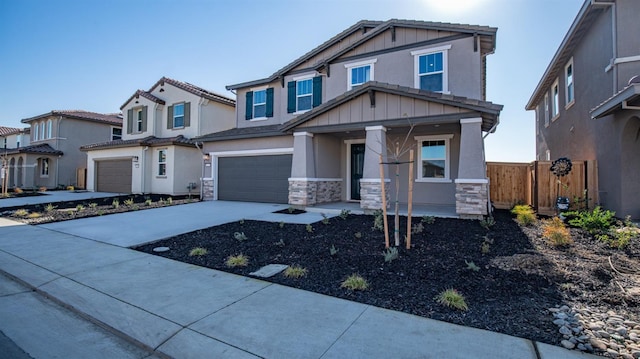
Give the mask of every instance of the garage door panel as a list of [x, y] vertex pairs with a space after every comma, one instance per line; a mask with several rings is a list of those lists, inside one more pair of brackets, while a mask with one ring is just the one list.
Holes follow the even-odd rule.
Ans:
[[105, 192], [126, 193], [131, 193], [132, 173], [131, 159], [125, 159], [121, 160], [114, 160], [96, 161], [96, 187], [97, 191]]
[[218, 200], [231, 200], [276, 203], [288, 203], [288, 181], [291, 171], [292, 155], [268, 155], [264, 156], [224, 157], [218, 159]]

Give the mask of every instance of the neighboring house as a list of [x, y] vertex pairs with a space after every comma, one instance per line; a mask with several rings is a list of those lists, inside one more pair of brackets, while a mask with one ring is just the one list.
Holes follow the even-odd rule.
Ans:
[[17, 163], [15, 154], [19, 153], [20, 148], [29, 146], [30, 140], [30, 128], [16, 128], [0, 126], [0, 153], [2, 164], [6, 169], [6, 174], [8, 178], [6, 183], [9, 189], [22, 186], [23, 181], [22, 172], [17, 172]]
[[15, 137], [15, 147], [9, 145], [5, 151], [10, 169], [10, 187], [39, 188], [43, 187], [51, 189], [84, 183], [84, 170], [86, 163], [84, 154], [78, 150], [82, 144], [113, 138], [121, 131], [122, 119], [118, 114], [105, 114], [76, 110], [54, 111], [30, 118], [24, 119], [20, 122], [30, 125], [29, 129], [22, 130], [19, 136]]
[[[408, 143], [415, 149], [413, 202], [417, 204], [443, 207], [463, 217], [477, 218], [487, 214], [488, 192], [484, 155], [483, 132], [494, 131], [502, 106], [485, 101], [486, 56], [494, 52], [497, 28], [418, 21], [391, 20], [387, 21], [361, 21], [264, 79], [226, 86], [237, 93], [236, 127], [230, 130], [198, 137], [212, 161], [205, 196], [212, 199], [275, 202], [301, 206], [340, 201], [358, 201], [366, 211], [382, 208], [379, 154], [387, 161], [387, 147], [403, 141], [414, 124]], [[400, 202], [408, 202], [408, 165], [404, 164], [400, 173]], [[396, 190], [387, 166], [385, 176], [391, 194]], [[404, 154], [400, 160], [407, 161], [409, 154]]]
[[635, 76], [640, 75], [640, 24], [637, 19], [640, 12], [640, 0], [586, 0], [526, 106], [526, 110], [534, 110], [536, 114], [536, 150], [538, 160], [552, 160], [562, 157], [578, 160], [596, 160], [599, 192], [587, 194], [606, 208], [616, 211], [617, 216], [623, 217], [629, 215], [640, 219], [640, 123], [640, 80]]
[[137, 90], [120, 108], [125, 117], [121, 139], [87, 145], [80, 148], [87, 153], [87, 189], [93, 191], [128, 193], [152, 193], [176, 195], [199, 192], [202, 175], [202, 152], [190, 138], [233, 128], [235, 121], [235, 100], [214, 93], [188, 83], [163, 77], [152, 86], [149, 91]]

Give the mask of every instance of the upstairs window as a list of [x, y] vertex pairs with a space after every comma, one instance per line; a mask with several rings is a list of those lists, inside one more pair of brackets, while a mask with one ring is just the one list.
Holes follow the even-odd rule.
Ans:
[[42, 122], [39, 124], [40, 128], [40, 132], [39, 134], [40, 138], [38, 139], [43, 140], [45, 139], [45, 124], [46, 123]]
[[556, 78], [556, 80], [552, 86], [551, 90], [552, 96], [551, 108], [552, 112], [552, 120], [555, 120], [559, 115], [559, 88], [558, 81]]
[[253, 118], [259, 118], [266, 117], [266, 90], [262, 90], [258, 91], [253, 91]]
[[179, 128], [184, 127], [184, 104], [175, 104], [173, 110], [173, 128]]
[[122, 129], [120, 128], [112, 127], [111, 141], [112, 140], [120, 140], [122, 137]]
[[296, 107], [298, 112], [308, 110], [312, 108], [312, 99], [313, 95], [312, 86], [312, 79], [301, 80], [296, 82]]
[[374, 81], [374, 65], [377, 61], [377, 59], [373, 59], [369, 60], [361, 61], [353, 63], [349, 63], [344, 65], [347, 70], [347, 90], [350, 90], [365, 83], [369, 81]]
[[[309, 110], [320, 105], [322, 97], [322, 76], [305, 75], [300, 77], [294, 77], [293, 80], [287, 83], [287, 113], [293, 113], [298, 114]], [[267, 102], [269, 102], [269, 97], [267, 93]]]
[[52, 132], [52, 120], [48, 120], [47, 123], [47, 131], [46, 138], [51, 138], [53, 137]]
[[135, 128], [136, 128], [136, 132], [143, 132], [143, 109], [141, 108], [136, 110], [135, 111], [135, 119], [136, 123]]
[[565, 95], [566, 105], [567, 107], [574, 103], [575, 99], [574, 88], [573, 59], [571, 59], [565, 68], [565, 78], [566, 82]]
[[3, 146], [6, 150], [7, 146], [7, 140], [6, 136], [3, 140]]
[[450, 177], [450, 166], [449, 143], [452, 135], [439, 135], [434, 136], [423, 136], [417, 137], [419, 152], [418, 169], [417, 173], [419, 181], [449, 181]]
[[38, 138], [39, 134], [39, 125], [40, 124], [36, 123], [35, 124], [33, 127], [33, 140], [36, 141], [40, 138]]
[[419, 89], [436, 92], [448, 93], [448, 51], [452, 45], [415, 51], [410, 53], [414, 56], [415, 78], [414, 86]]

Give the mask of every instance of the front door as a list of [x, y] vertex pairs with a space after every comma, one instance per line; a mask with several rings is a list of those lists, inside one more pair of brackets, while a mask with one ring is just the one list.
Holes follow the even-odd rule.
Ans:
[[352, 200], [360, 200], [360, 180], [363, 176], [363, 172], [365, 149], [365, 144], [351, 144], [351, 156], [350, 160], [351, 164], [350, 169], [350, 181], [351, 187], [350, 191]]

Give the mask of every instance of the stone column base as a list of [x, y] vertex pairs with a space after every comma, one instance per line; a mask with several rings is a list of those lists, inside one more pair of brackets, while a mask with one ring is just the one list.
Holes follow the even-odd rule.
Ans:
[[340, 201], [342, 192], [342, 179], [318, 179], [314, 178], [310, 179], [293, 179], [289, 179], [289, 204], [293, 206], [298, 206], [302, 207], [315, 205], [316, 204]]
[[212, 201], [214, 198], [214, 183], [213, 178], [203, 178], [202, 181], [202, 200], [205, 201]]
[[[370, 213], [375, 210], [382, 209], [383, 205], [382, 196], [382, 190], [381, 181], [378, 179], [360, 179], [360, 206], [366, 213]], [[385, 190], [389, 191], [388, 190], [389, 184], [388, 179], [385, 183]], [[389, 203], [387, 200], [387, 204]]]
[[488, 206], [488, 180], [484, 179], [455, 179], [456, 187], [456, 211], [460, 218], [465, 219], [481, 219], [488, 214], [487, 210]]

